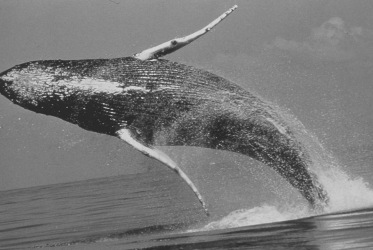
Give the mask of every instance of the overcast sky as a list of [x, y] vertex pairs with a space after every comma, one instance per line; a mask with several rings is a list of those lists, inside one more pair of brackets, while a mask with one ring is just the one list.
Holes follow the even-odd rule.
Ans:
[[[299, 0], [199, 1], [130, 1], [110, 0], [90, 1], [4, 0], [0, 2], [0, 72], [17, 64], [32, 60], [106, 58], [128, 56], [175, 37], [186, 35], [204, 26], [233, 5], [238, 4], [239, 8], [213, 31], [189, 46], [167, 57], [167, 59], [184, 63], [208, 70], [225, 77], [252, 91], [287, 110], [298, 119], [312, 132], [338, 157], [344, 161], [344, 152], [357, 147], [368, 152], [373, 134], [373, 21], [373, 0]], [[144, 172], [155, 163], [115, 138], [88, 132], [58, 119], [41, 115], [22, 109], [0, 95], [0, 190], [70, 181], [121, 174]]]

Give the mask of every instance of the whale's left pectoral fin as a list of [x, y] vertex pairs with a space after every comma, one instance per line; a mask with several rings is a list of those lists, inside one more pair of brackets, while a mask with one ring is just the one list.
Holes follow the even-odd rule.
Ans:
[[132, 133], [129, 129], [121, 129], [117, 131], [117, 136], [144, 154], [159, 161], [163, 163], [177, 173], [189, 186], [193, 191], [199, 200], [203, 207], [206, 213], [209, 214], [205, 203], [201, 195], [196, 187], [186, 174], [178, 167], [176, 163], [172, 160], [164, 153], [159, 150], [152, 148], [141, 143], [135, 139]]

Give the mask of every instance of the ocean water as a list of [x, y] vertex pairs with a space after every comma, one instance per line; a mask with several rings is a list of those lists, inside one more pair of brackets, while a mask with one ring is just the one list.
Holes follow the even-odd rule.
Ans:
[[373, 190], [361, 179], [352, 179], [338, 169], [324, 175], [330, 184], [327, 188], [331, 199], [330, 206], [325, 211], [316, 213], [306, 207], [295, 203], [284, 205], [257, 204], [252, 207], [239, 209], [226, 214], [207, 216], [192, 193], [183, 181], [165, 168], [157, 168], [145, 173], [119, 176], [5, 191], [0, 192], [0, 249], [50, 248], [55, 249], [371, 249], [373, 245]]
[[119, 239], [151, 232], [168, 231], [184, 227], [202, 218], [198, 214], [199, 208], [194, 205], [182, 202], [183, 198], [178, 196], [179, 202], [174, 202], [173, 198], [179, 193], [172, 193], [171, 190], [178, 190], [180, 185], [171, 175], [158, 174], [152, 172], [146, 174], [123, 176], [90, 180], [70, 183], [7, 191], [1, 193], [1, 225], [0, 246], [6, 249], [10, 247], [31, 247], [51, 245], [67, 245], [79, 243], [89, 243], [112, 239]]

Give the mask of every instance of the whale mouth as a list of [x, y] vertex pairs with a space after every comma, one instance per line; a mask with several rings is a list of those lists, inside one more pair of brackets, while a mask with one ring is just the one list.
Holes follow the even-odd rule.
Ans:
[[13, 102], [15, 102], [17, 98], [15, 98], [12, 90], [11, 89], [12, 81], [6, 79], [6, 77], [4, 77], [4, 74], [0, 74], [0, 93], [7, 98]]

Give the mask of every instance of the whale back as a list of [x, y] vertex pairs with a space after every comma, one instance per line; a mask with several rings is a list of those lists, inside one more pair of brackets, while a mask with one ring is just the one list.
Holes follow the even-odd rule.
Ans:
[[219, 89], [238, 93], [242, 90], [224, 79], [208, 72], [196, 69], [192, 67], [164, 60], [150, 61], [142, 61], [129, 57], [113, 59], [75, 60], [51, 60], [28, 62], [14, 67], [0, 74], [0, 92], [15, 103], [27, 109], [48, 115], [56, 116], [67, 121], [78, 125], [85, 129], [101, 133], [106, 133], [112, 135], [122, 126], [129, 126], [137, 116], [160, 117], [168, 120], [181, 112], [188, 110]]
[[58, 117], [88, 130], [115, 136], [118, 130], [125, 128], [129, 129], [137, 140], [147, 146], [161, 145], [190, 146], [204, 147], [243, 154], [258, 160], [272, 167], [298, 189], [311, 204], [326, 202], [327, 197], [318, 181], [308, 170], [309, 159], [306, 152], [297, 141], [291, 130], [271, 106], [249, 92], [223, 78], [209, 72], [185, 65], [165, 60], [143, 61], [128, 57], [124, 58], [62, 61], [64, 60], [35, 61], [16, 66], [0, 74], [0, 92], [15, 103], [29, 110]]

